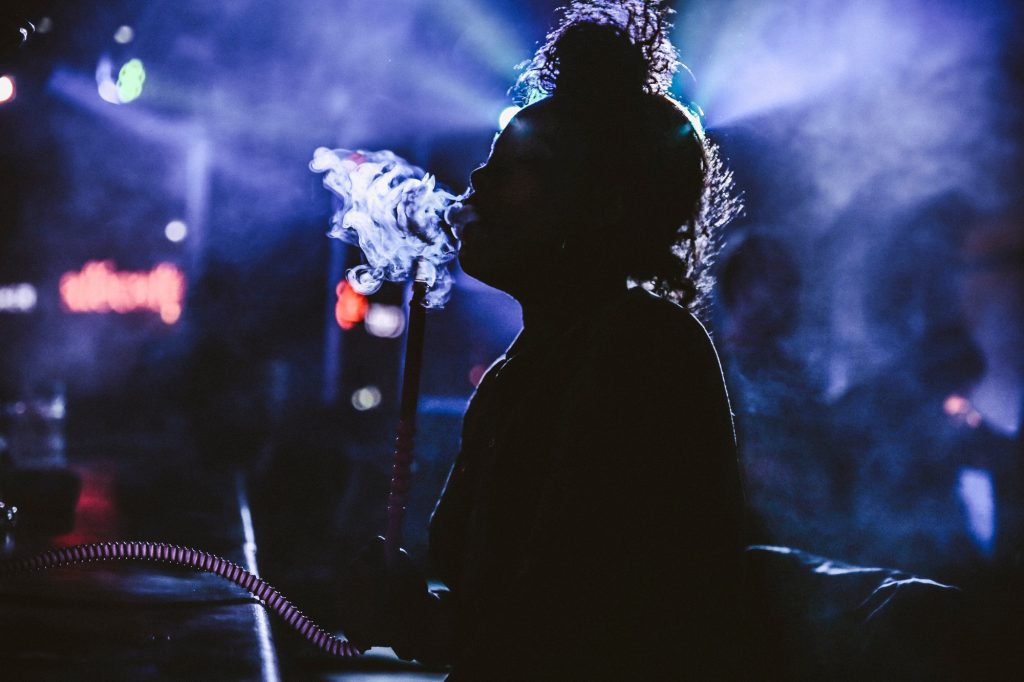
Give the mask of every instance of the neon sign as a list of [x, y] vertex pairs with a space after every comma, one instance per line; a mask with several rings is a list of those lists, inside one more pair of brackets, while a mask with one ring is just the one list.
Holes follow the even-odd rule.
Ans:
[[186, 283], [184, 274], [172, 263], [160, 263], [149, 272], [117, 272], [112, 261], [89, 261], [80, 272], [68, 272], [61, 277], [59, 287], [62, 304], [71, 313], [125, 313], [137, 311], [150, 311], [158, 313], [165, 324], [173, 324], [178, 321], [181, 315]]

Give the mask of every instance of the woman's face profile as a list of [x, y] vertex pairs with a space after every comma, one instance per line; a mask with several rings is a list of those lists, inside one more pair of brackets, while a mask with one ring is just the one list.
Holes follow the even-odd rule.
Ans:
[[521, 298], [547, 286], [558, 270], [559, 254], [564, 237], [565, 218], [573, 212], [573, 196], [569, 190], [563, 161], [556, 151], [554, 138], [559, 127], [551, 109], [542, 102], [521, 111], [496, 138], [489, 159], [473, 172], [471, 178], [473, 193], [466, 203], [475, 209], [476, 218], [462, 229], [459, 259], [464, 271], [483, 282]]

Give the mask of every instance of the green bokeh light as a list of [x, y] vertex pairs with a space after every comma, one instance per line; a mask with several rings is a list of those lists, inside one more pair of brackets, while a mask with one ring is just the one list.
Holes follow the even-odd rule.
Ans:
[[121, 67], [118, 75], [117, 84], [117, 88], [119, 99], [125, 103], [135, 100], [141, 95], [146, 76], [145, 69], [140, 59], [132, 59]]

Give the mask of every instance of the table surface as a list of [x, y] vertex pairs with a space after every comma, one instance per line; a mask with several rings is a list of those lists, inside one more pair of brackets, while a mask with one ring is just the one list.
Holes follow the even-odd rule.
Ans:
[[[5, 579], [0, 585], [0, 669], [4, 680], [128, 679], [133, 680], [262, 680], [301, 679], [342, 681], [403, 680], [442, 680], [445, 674], [397, 659], [391, 651], [375, 649], [356, 659], [331, 658], [302, 641], [246, 591], [214, 575], [176, 566], [125, 562], [106, 562], [78, 565]], [[27, 556], [51, 547], [119, 539], [164, 541], [213, 552], [245, 567], [259, 556], [249, 515], [245, 479], [228, 468], [218, 471], [198, 470], [116, 457], [72, 464], [83, 481], [73, 532], [52, 539], [17, 534], [4, 550], [7, 557]], [[316, 618], [315, 605], [296, 604]]]

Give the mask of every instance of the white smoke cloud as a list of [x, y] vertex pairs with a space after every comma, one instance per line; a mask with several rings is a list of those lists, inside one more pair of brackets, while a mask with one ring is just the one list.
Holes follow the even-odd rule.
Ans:
[[447, 299], [452, 283], [448, 265], [457, 254], [457, 240], [445, 223], [445, 213], [458, 205], [459, 197], [436, 187], [435, 177], [410, 164], [390, 151], [356, 151], [321, 147], [316, 150], [310, 166], [312, 171], [325, 173], [323, 184], [337, 199], [339, 204], [332, 218], [331, 236], [359, 246], [368, 262], [349, 271], [348, 280], [362, 294], [374, 294], [385, 280], [400, 282], [414, 276], [426, 279], [430, 287], [425, 302], [430, 307], [441, 307]]

